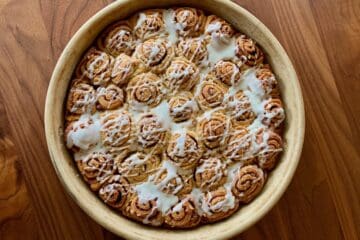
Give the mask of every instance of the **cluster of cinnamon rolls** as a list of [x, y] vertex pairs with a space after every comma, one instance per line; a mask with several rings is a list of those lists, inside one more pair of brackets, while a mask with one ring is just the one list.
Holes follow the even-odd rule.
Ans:
[[263, 188], [268, 174], [276, 164], [283, 147], [282, 132], [285, 115], [276, 78], [259, 46], [249, 37], [237, 31], [228, 22], [214, 15], [206, 15], [202, 10], [185, 7], [147, 10], [135, 14], [127, 19], [116, 22], [103, 31], [90, 49], [86, 52], [76, 68], [67, 96], [64, 133], [66, 145], [71, 151], [81, 175], [93, 191], [110, 207], [127, 217], [150, 225], [178, 228], [187, 228], [224, 219], [255, 198]]

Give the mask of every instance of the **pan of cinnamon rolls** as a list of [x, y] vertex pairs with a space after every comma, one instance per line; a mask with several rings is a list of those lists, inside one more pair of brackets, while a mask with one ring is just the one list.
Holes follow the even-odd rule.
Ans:
[[229, 217], [244, 206], [252, 202], [262, 191], [278, 162], [284, 146], [283, 132], [285, 112], [277, 79], [261, 47], [250, 37], [238, 31], [224, 19], [192, 7], [175, 7], [164, 9], [151, 9], [140, 11], [125, 19], [117, 21], [105, 28], [82, 57], [76, 67], [66, 96], [64, 141], [72, 156], [81, 176], [91, 189], [106, 205], [117, 213], [135, 221], [154, 226], [179, 229], [190, 228], [219, 221]]

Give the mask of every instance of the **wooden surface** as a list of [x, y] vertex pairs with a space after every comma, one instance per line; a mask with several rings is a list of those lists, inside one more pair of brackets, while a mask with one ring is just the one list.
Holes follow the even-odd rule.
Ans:
[[[358, 239], [360, 235], [360, 0], [236, 0], [240, 5], [246, 8], [266, 24], [285, 47], [297, 70], [303, 91], [306, 111], [306, 133], [303, 154], [297, 171], [291, 184], [281, 200], [265, 218], [235, 239]], [[43, 128], [43, 114], [46, 92], [51, 74], [57, 59], [67, 42], [77, 29], [92, 15], [111, 1], [107, 0], [0, 0], [0, 239], [118, 239], [114, 235], [103, 229], [84, 214], [65, 192], [56, 175], [48, 155]]]

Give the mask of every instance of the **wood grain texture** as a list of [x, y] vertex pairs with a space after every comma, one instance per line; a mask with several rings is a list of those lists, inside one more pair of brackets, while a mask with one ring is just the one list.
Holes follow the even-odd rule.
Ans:
[[[297, 70], [303, 90], [307, 121], [305, 143], [301, 161], [291, 184], [281, 200], [265, 218], [235, 239], [358, 239], [360, 235], [360, 54], [360, 2], [356, 0], [236, 0], [238, 4], [246, 8], [266, 24], [285, 47]], [[67, 195], [61, 185], [49, 160], [43, 128], [43, 112], [47, 86], [57, 58], [72, 35], [88, 18], [112, 1], [68, 0], [0, 0], [0, 239], [118, 239], [88, 218]]]

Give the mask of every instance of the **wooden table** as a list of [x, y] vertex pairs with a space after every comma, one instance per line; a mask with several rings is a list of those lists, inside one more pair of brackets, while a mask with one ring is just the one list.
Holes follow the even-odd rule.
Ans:
[[[293, 180], [280, 202], [262, 220], [235, 239], [358, 239], [360, 235], [360, 0], [237, 0], [239, 4], [249, 10], [267, 25], [285, 47], [297, 70], [303, 91], [306, 108], [306, 137], [301, 161]], [[102, 228], [85, 215], [66, 193], [60, 183], [51, 164], [47, 150], [43, 127], [44, 104], [48, 83], [56, 61], [65, 45], [78, 28], [92, 15], [111, 1], [107, 0], [0, 0], [0, 239], [117, 239], [114, 235]]]

